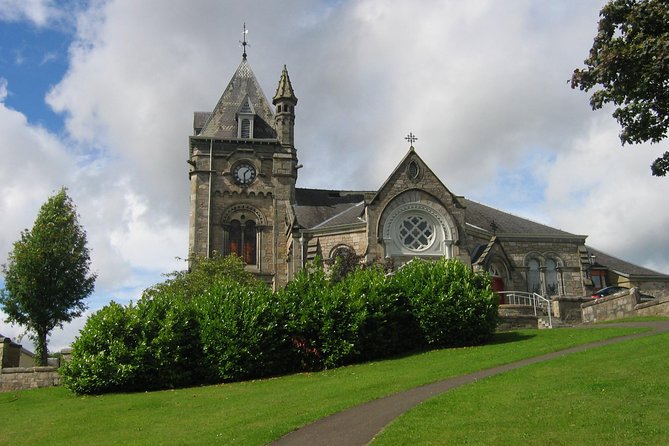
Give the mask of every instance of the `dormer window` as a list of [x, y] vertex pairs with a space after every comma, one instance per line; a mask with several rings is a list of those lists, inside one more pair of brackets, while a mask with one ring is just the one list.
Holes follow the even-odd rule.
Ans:
[[255, 111], [248, 95], [243, 101], [237, 113], [237, 138], [254, 138], [254, 123]]

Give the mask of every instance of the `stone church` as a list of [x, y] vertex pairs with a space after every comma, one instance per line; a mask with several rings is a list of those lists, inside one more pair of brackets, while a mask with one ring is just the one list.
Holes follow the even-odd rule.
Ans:
[[243, 258], [249, 270], [275, 288], [284, 286], [306, 262], [318, 256], [327, 261], [347, 252], [360, 256], [366, 262], [381, 262], [398, 266], [413, 258], [433, 259], [443, 257], [459, 259], [477, 270], [486, 270], [492, 275], [494, 289], [536, 292], [544, 296], [585, 296], [602, 287], [617, 284], [628, 287], [639, 286], [646, 292], [667, 292], [669, 276], [615, 258], [586, 245], [586, 236], [573, 234], [506, 213], [455, 194], [434, 173], [412, 146], [377, 191], [316, 190], [295, 187], [300, 169], [294, 138], [298, 101], [285, 65], [270, 104], [252, 71], [245, 50], [240, 64], [212, 112], [195, 112], [193, 135], [189, 137], [190, 192], [189, 257], [235, 254]]

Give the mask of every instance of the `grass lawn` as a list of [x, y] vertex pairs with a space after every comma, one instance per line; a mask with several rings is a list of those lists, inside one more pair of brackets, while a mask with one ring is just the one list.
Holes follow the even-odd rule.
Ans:
[[457, 389], [425, 402], [396, 420], [373, 442], [374, 446], [407, 444], [419, 445], [666, 445], [669, 441], [669, 385], [666, 380], [669, 366], [669, 333], [625, 342], [563, 357], [559, 359], [522, 368]]
[[660, 321], [664, 321], [669, 320], [669, 317], [663, 316], [637, 316], [633, 317], [628, 317], [619, 319], [603, 321], [601, 322], [597, 322], [597, 324], [609, 324], [613, 323], [634, 322], [645, 322]]
[[[497, 334], [493, 343], [485, 346], [434, 351], [396, 359], [340, 368], [318, 373], [301, 374], [266, 380], [159, 392], [78, 397], [61, 387], [5, 393], [0, 393], [0, 411], [3, 419], [0, 431], [0, 444], [81, 445], [120, 444], [215, 444], [263, 445], [302, 425], [357, 404], [427, 383], [589, 342], [640, 331], [636, 329], [613, 327], [601, 327], [593, 329], [525, 330]], [[524, 400], [516, 407], [511, 407], [505, 415], [511, 418], [525, 417], [527, 413]], [[557, 379], [565, 385], [571, 381]], [[582, 372], [586, 376], [593, 372]]]

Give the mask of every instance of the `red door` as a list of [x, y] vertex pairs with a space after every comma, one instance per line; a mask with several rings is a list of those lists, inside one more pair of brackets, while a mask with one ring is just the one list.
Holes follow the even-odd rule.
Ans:
[[[493, 276], [492, 279], [492, 288], [493, 292], [497, 293], [503, 291], [504, 291], [504, 283], [502, 278], [500, 277]], [[503, 296], [500, 296], [500, 304], [505, 304]]]

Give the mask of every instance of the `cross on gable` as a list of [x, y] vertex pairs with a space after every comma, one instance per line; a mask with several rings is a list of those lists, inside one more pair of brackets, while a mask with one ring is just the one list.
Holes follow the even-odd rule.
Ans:
[[413, 148], [413, 143], [418, 139], [411, 131], [405, 138], [410, 143]]

